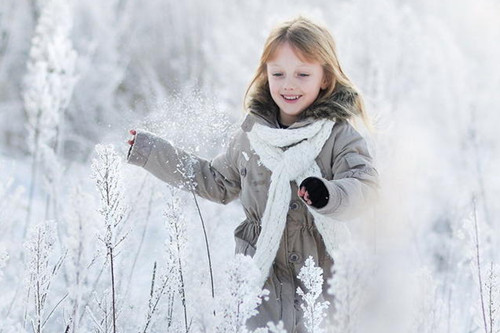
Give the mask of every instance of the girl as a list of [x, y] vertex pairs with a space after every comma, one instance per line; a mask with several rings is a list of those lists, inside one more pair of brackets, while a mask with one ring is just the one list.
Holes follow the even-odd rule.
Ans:
[[[259, 313], [247, 322], [248, 329], [264, 327], [269, 320], [277, 323], [281, 320], [288, 332], [305, 332], [299, 297], [296, 293], [297, 287], [304, 288], [297, 276], [306, 259], [311, 256], [324, 271], [325, 281], [331, 271], [333, 263], [331, 255], [339, 240], [338, 221], [353, 216], [373, 195], [377, 186], [377, 176], [365, 141], [348, 121], [358, 117], [368, 122], [361, 97], [341, 68], [336, 53], [333, 39], [328, 30], [300, 16], [275, 28], [266, 41], [257, 71], [246, 93], [245, 104], [248, 112], [239, 130], [232, 139], [227, 150], [210, 161], [189, 155], [149, 132], [131, 130], [130, 148], [128, 162], [142, 167], [169, 184], [180, 186], [189, 181], [177, 168], [187, 160], [194, 160], [194, 184], [196, 193], [204, 198], [224, 204], [239, 197], [247, 218], [235, 230], [236, 252], [252, 256], [261, 271], [261, 285], [270, 291], [269, 300], [262, 303], [258, 309]], [[325, 282], [322, 297], [331, 300]]]

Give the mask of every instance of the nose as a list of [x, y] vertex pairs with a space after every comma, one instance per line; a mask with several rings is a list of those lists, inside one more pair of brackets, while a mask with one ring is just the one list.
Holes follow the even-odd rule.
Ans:
[[294, 83], [292, 78], [286, 78], [284, 83], [283, 84], [283, 89], [286, 91], [293, 91], [295, 88], [295, 83]]

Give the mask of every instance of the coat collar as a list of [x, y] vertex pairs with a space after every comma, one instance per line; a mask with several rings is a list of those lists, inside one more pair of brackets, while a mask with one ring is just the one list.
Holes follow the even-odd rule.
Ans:
[[[356, 101], [357, 93], [354, 89], [338, 85], [332, 94], [329, 98], [321, 102], [316, 101], [302, 112], [300, 119], [288, 128], [297, 128], [305, 126], [318, 119], [327, 119], [337, 121], [348, 119], [353, 114], [357, 114], [355, 102]], [[245, 132], [249, 132], [255, 122], [279, 129], [277, 118], [279, 112], [279, 108], [273, 100], [268, 89], [262, 93], [258, 94], [251, 99], [249, 103], [249, 112], [242, 124], [241, 127]]]

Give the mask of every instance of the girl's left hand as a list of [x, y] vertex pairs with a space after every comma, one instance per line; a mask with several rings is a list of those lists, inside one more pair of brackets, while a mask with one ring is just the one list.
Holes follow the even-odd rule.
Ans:
[[309, 199], [309, 195], [308, 191], [307, 191], [305, 186], [302, 186], [298, 191], [298, 196], [302, 198], [308, 205], [312, 205], [312, 201]]
[[316, 208], [321, 208], [327, 205], [329, 198], [329, 194], [328, 190], [324, 184], [321, 179], [314, 177], [308, 177], [300, 184], [298, 192], [298, 196], [304, 200], [307, 204]]

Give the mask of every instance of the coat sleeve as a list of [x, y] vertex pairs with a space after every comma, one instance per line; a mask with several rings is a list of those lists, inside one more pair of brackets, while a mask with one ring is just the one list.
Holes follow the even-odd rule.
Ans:
[[343, 219], [353, 218], [366, 208], [377, 197], [377, 193], [379, 180], [378, 173], [372, 163], [372, 158], [368, 150], [366, 142], [362, 136], [347, 122], [337, 122], [333, 129], [334, 143], [333, 147], [332, 168], [333, 180], [320, 179], [325, 185], [329, 193], [329, 199], [327, 205], [319, 209], [313, 208], [320, 213], [334, 218]]
[[142, 167], [161, 180], [175, 187], [188, 190], [192, 184], [197, 195], [212, 201], [225, 204], [237, 198], [241, 189], [240, 178], [236, 162], [233, 158], [234, 152], [236, 139], [232, 139], [228, 149], [211, 160], [207, 160], [186, 152], [173, 146], [170, 142], [146, 131], [137, 131], [134, 144], [130, 149], [127, 159], [128, 163]]

